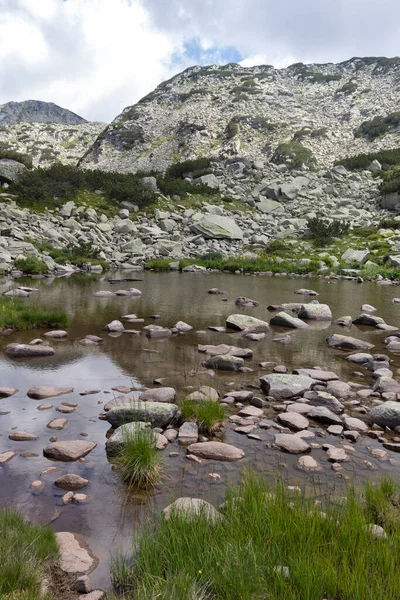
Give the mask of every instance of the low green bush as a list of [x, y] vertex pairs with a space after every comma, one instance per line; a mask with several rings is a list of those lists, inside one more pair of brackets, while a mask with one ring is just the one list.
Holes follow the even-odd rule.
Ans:
[[226, 135], [228, 139], [230, 139], [234, 137], [238, 134], [239, 130], [239, 128], [238, 124], [233, 117], [228, 123], [226, 127]]
[[7, 298], [0, 298], [0, 329], [9, 328], [17, 330], [25, 330], [46, 327], [66, 326], [68, 321], [67, 314], [63, 311], [48, 310], [41, 306], [28, 300], [15, 299]]
[[[323, 598], [339, 600], [375, 600], [380, 598], [400, 600], [398, 561], [400, 537], [399, 485], [388, 479], [382, 479], [378, 484], [368, 483], [358, 490], [349, 485], [342, 495], [340, 503], [335, 489], [324, 494], [322, 507], [315, 497], [291, 493], [283, 483], [272, 485], [248, 472], [239, 486], [228, 491], [221, 516], [212, 520], [205, 509], [195, 516], [175, 511], [168, 520], [155, 518], [146, 523], [139, 535], [134, 535], [132, 556], [113, 563], [112, 579], [128, 600], [186, 600], [194, 598], [205, 600], [319, 600]], [[381, 539], [374, 539], [370, 529], [372, 525], [382, 526], [387, 536]], [[193, 596], [188, 595], [188, 590], [193, 591]]]
[[399, 128], [400, 124], [400, 112], [394, 112], [384, 116], [376, 116], [371, 120], [365, 121], [355, 130], [354, 134], [355, 138], [362, 137], [370, 141], [382, 136], [387, 133]]
[[312, 152], [300, 143], [293, 141], [287, 141], [279, 144], [275, 150], [271, 159], [275, 164], [286, 164], [289, 168], [294, 169], [301, 167], [302, 165], [311, 166], [315, 165], [316, 160]]
[[183, 419], [187, 421], [195, 421], [199, 427], [199, 431], [206, 434], [210, 434], [218, 428], [225, 418], [225, 409], [218, 401], [208, 400], [204, 400], [197, 402], [187, 399], [186, 399], [181, 402], [180, 407]]
[[26, 523], [22, 517], [15, 512], [1, 508], [0, 513], [0, 597], [5, 600], [44, 600], [41, 590], [41, 585], [52, 563], [54, 563], [58, 555], [58, 548], [54, 532], [47, 528]]
[[14, 267], [23, 273], [28, 274], [39, 274], [48, 272], [48, 268], [45, 263], [44, 263], [37, 258], [33, 256], [25, 258], [17, 258], [14, 263]]
[[370, 165], [373, 160], [378, 160], [383, 165], [400, 165], [400, 148], [395, 148], [369, 153], [365, 153], [345, 158], [338, 159], [335, 163], [337, 165], [343, 165], [349, 170], [358, 170], [365, 169]]
[[181, 178], [184, 174], [189, 173], [193, 173], [194, 178], [199, 171], [210, 170], [207, 172], [211, 172], [211, 159], [203, 157], [197, 159], [178, 162], [170, 166], [167, 170], [165, 174], [167, 178], [176, 179]]
[[342, 237], [349, 229], [350, 224], [338, 220], [332, 221], [319, 217], [308, 219], [307, 225], [312, 237], [315, 239], [318, 246], [324, 246], [328, 244], [332, 241], [332, 238]]

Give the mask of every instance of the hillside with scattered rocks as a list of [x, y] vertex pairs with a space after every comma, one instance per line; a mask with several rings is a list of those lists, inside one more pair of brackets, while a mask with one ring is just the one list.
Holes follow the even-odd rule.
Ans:
[[11, 101], [0, 106], [0, 125], [10, 125], [18, 123], [31, 123], [35, 122], [42, 123], [55, 123], [67, 125], [79, 125], [87, 122], [85, 119], [67, 109], [61, 107], [51, 102], [46, 102], [35, 100], [25, 100], [27, 101], [17, 102]]
[[91, 149], [81, 162], [82, 167], [124, 171], [162, 171], [173, 163], [202, 156], [225, 160], [234, 157], [260, 161], [280, 160], [275, 151], [279, 143], [286, 141], [301, 144], [312, 153], [312, 163], [319, 167], [328, 167], [341, 157], [397, 146], [399, 138], [399, 123], [389, 120], [382, 129], [383, 136], [368, 138], [369, 128], [357, 132], [362, 123], [397, 113], [400, 97], [400, 58], [354, 58], [339, 64], [307, 65], [299, 63], [284, 69], [276, 69], [268, 65], [246, 68], [234, 63], [223, 66], [191, 67], [171, 79], [160, 84], [154, 91], [134, 105], [126, 108], [99, 136]]

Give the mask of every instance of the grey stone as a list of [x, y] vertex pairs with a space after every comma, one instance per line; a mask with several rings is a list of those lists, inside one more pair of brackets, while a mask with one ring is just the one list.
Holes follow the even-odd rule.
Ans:
[[235, 461], [245, 456], [244, 451], [232, 445], [221, 442], [209, 441], [211, 442], [201, 442], [190, 445], [187, 450], [189, 454], [193, 454], [201, 458], [224, 461]]
[[334, 348], [347, 349], [368, 350], [374, 347], [374, 344], [366, 341], [357, 339], [349, 336], [345, 336], [337, 334], [333, 334], [326, 339], [328, 346]]
[[303, 329], [308, 328], [308, 325], [303, 321], [296, 317], [285, 312], [280, 312], [274, 315], [270, 321], [270, 325], [281, 327], [291, 328], [298, 329]]
[[0, 183], [6, 182], [7, 183], [17, 183], [28, 171], [27, 167], [21, 163], [14, 160], [8, 159], [0, 159]]
[[306, 391], [310, 390], [315, 381], [311, 378], [299, 375], [285, 374], [279, 374], [273, 373], [260, 378], [260, 385], [265, 394], [272, 397], [277, 400], [288, 399], [296, 396], [300, 396]]
[[114, 427], [118, 427], [125, 423], [137, 421], [142, 421], [150, 423], [152, 427], [159, 427], [163, 428], [168, 425], [177, 413], [178, 407], [174, 404], [169, 403], [133, 401], [130, 403], [122, 404], [109, 410], [106, 415], [107, 421]]
[[290, 434], [277, 434], [275, 437], [275, 444], [282, 450], [289, 453], [293, 454], [297, 454], [307, 452], [311, 450], [311, 448], [307, 442], [300, 437]]

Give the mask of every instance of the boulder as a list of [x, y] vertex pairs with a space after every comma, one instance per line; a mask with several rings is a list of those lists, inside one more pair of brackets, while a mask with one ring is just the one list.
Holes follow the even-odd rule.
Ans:
[[297, 462], [297, 466], [301, 469], [308, 472], [318, 471], [322, 470], [322, 467], [320, 463], [310, 456], [305, 455], [307, 456], [300, 456]]
[[380, 405], [373, 407], [370, 411], [368, 415], [368, 420], [371, 424], [375, 424], [383, 428], [388, 427], [393, 430], [400, 425], [400, 403], [395, 401], [387, 401]]
[[326, 407], [331, 411], [336, 414], [342, 413], [344, 409], [344, 405], [334, 396], [329, 393], [321, 391], [311, 392], [312, 396], [308, 398], [310, 405], [315, 406]]
[[124, 330], [124, 326], [122, 322], [118, 320], [113, 320], [113, 321], [107, 324], [104, 328], [105, 331], [112, 332], [123, 332]]
[[71, 440], [69, 441], [64, 441], [54, 442], [48, 445], [43, 451], [44, 456], [49, 459], [67, 462], [76, 461], [90, 453], [96, 446], [96, 443], [82, 440]]
[[326, 341], [329, 347], [342, 349], [369, 350], [375, 346], [369, 342], [348, 336], [341, 335], [337, 334], [333, 334], [327, 338]]
[[198, 344], [198, 351], [213, 356], [223, 355], [234, 356], [241, 358], [251, 358], [253, 355], [253, 351], [248, 348], [242, 348], [234, 346], [230, 346], [225, 344], [215, 345], [204, 345]]
[[332, 314], [330, 308], [327, 304], [302, 304], [298, 314], [299, 319], [322, 321], [328, 321], [332, 319]]
[[220, 355], [218, 356], [213, 356], [204, 361], [203, 365], [208, 368], [219, 370], [238, 371], [244, 366], [244, 360], [238, 357], [230, 355]]
[[183, 333], [190, 331], [194, 328], [193, 327], [182, 321], [178, 321], [174, 326], [174, 330], [175, 329], [180, 332]]
[[43, 357], [51, 356], [55, 354], [55, 351], [52, 347], [44, 345], [32, 346], [28, 344], [11, 343], [6, 345], [4, 351], [7, 356], [13, 358]]
[[193, 444], [197, 442], [199, 433], [199, 429], [197, 423], [191, 422], [185, 422], [179, 429], [178, 438], [179, 442], [186, 445]]
[[348, 457], [344, 449], [335, 447], [330, 447], [327, 452], [327, 456], [329, 461], [334, 463], [347, 461]]
[[143, 328], [147, 337], [151, 339], [161, 339], [168, 338], [172, 335], [172, 331], [169, 329], [161, 326], [153, 325], [149, 325]]
[[285, 426], [295, 431], [300, 431], [307, 428], [309, 424], [308, 419], [296, 412], [285, 412], [278, 415], [278, 421]]
[[267, 396], [272, 396], [275, 400], [288, 399], [296, 396], [300, 396], [306, 391], [310, 390], [315, 381], [311, 378], [299, 375], [273, 373], [272, 374], [266, 375], [260, 378], [260, 386]]
[[364, 432], [368, 430], [368, 426], [364, 422], [357, 418], [346, 416], [344, 416], [343, 421], [346, 430], [354, 431], [359, 432]]
[[307, 442], [300, 437], [290, 434], [277, 434], [275, 437], [275, 442], [276, 446], [282, 450], [289, 453], [293, 454], [297, 454], [307, 452], [311, 450], [311, 448]]
[[341, 425], [342, 421], [340, 417], [327, 408], [323, 406], [315, 406], [308, 414], [309, 418], [322, 423], [331, 425], [332, 424], [336, 424]]
[[298, 329], [303, 329], [308, 328], [308, 325], [298, 318], [285, 312], [281, 311], [272, 317], [270, 321], [270, 325], [281, 327], [291, 328]]
[[349, 248], [342, 254], [341, 259], [346, 262], [349, 263], [357, 262], [355, 263], [364, 264], [368, 259], [371, 253], [367, 250], [356, 250]]
[[27, 167], [21, 163], [11, 159], [0, 159], [0, 183], [17, 183], [28, 171]]
[[315, 380], [326, 382], [339, 379], [337, 375], [330, 371], [326, 371], [322, 369], [314, 368], [309, 369], [307, 368], [302, 368], [298, 369], [294, 369], [292, 373], [310, 377]]
[[38, 439], [38, 436], [24, 431], [14, 431], [8, 436], [10, 440], [15, 441], [33, 441]]
[[158, 387], [160, 388], [149, 389], [145, 391], [140, 393], [139, 397], [139, 401], [145, 402], [149, 401], [154, 402], [169, 403], [174, 401], [176, 397], [176, 389], [169, 387]]
[[319, 295], [316, 291], [308, 289], [302, 288], [297, 290], [293, 293], [300, 295], [309, 296], [317, 296]]
[[376, 327], [381, 324], [385, 324], [385, 321], [381, 318], [367, 313], [363, 313], [353, 320], [353, 324], [358, 325], [365, 326]]
[[254, 317], [242, 314], [233, 314], [228, 317], [226, 321], [226, 327], [232, 329], [244, 331], [263, 332], [269, 332], [269, 327], [268, 323]]
[[73, 392], [73, 388], [68, 387], [46, 386], [39, 386], [28, 389], [27, 395], [31, 398], [37, 400], [45, 399], [71, 393]]
[[224, 461], [235, 461], [245, 456], [244, 451], [232, 445], [221, 442], [201, 442], [190, 445], [187, 449], [188, 453], [196, 456], [200, 458]]
[[67, 532], [56, 532], [55, 534], [59, 549], [60, 555], [58, 564], [62, 571], [70, 576], [75, 576], [75, 577], [89, 573], [97, 567], [99, 561], [93, 555], [84, 539], [81, 535]]
[[107, 420], [114, 428], [130, 422], [139, 421], [148, 422], [153, 427], [159, 427], [164, 428], [169, 424], [176, 414], [178, 410], [177, 405], [169, 403], [132, 401], [133, 402], [120, 405], [110, 409], [106, 415]]
[[43, 337], [50, 339], [57, 339], [57, 340], [61, 339], [65, 339], [68, 337], [68, 333], [66, 331], [62, 330], [52, 330], [54, 331], [50, 331], [43, 334]]
[[54, 483], [55, 486], [68, 491], [74, 491], [86, 487], [89, 483], [89, 481], [75, 474], [65, 474], [56, 479]]
[[224, 216], [214, 215], [206, 215], [197, 221], [192, 222], [191, 227], [194, 232], [202, 235], [208, 239], [232, 239], [243, 240], [243, 232], [233, 219]]
[[213, 523], [221, 519], [222, 515], [209, 503], [201, 499], [195, 498], [182, 497], [176, 500], [162, 511], [164, 516], [165, 520], [169, 520], [171, 518], [178, 517], [192, 520], [204, 515], [209, 522]]
[[249, 298], [243, 297], [237, 297], [235, 301], [235, 305], [244, 308], [256, 307], [260, 305], [258, 302]]

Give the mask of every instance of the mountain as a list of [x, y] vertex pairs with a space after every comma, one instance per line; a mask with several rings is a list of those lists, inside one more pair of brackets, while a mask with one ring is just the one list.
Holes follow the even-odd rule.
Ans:
[[19, 123], [31, 123], [35, 122], [42, 123], [56, 123], [66, 125], [78, 125], [88, 122], [78, 115], [53, 103], [34, 100], [28, 100], [20, 102], [10, 102], [0, 105], [0, 125], [9, 125]]
[[[100, 134], [87, 154], [80, 162], [83, 167], [127, 172], [132, 171], [164, 170], [173, 163], [202, 156], [220, 159], [236, 157], [258, 160], [279, 159], [279, 143], [288, 142], [293, 145], [282, 149], [295, 152], [306, 148], [307, 157], [320, 167], [331, 166], [336, 160], [342, 157], [399, 145], [400, 118], [391, 119], [400, 105], [400, 58], [356, 58], [337, 64], [295, 64], [282, 70], [266, 65], [246, 68], [234, 63], [223, 66], [195, 66], [160, 84], [156, 89], [133, 106], [128, 107]], [[374, 126], [378, 124], [378, 135], [374, 135]], [[379, 122], [370, 124], [376, 116]]]

